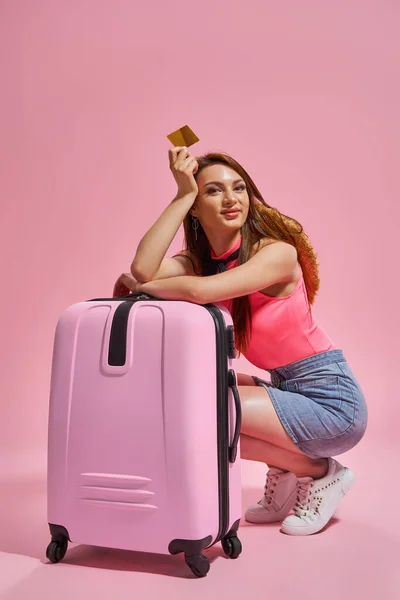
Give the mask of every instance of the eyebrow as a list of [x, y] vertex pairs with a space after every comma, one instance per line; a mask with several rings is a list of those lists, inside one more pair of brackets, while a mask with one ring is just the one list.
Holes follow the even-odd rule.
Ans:
[[[208, 185], [214, 184], [219, 185], [224, 185], [223, 182], [213, 181], [206, 183], [205, 186]], [[234, 181], [233, 180], [233, 184], [240, 183], [238, 182], [245, 181], [241, 178]]]

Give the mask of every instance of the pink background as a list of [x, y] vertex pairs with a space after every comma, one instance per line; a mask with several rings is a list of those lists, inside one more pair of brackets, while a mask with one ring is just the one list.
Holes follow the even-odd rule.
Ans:
[[[175, 195], [175, 183], [168, 168], [168, 133], [188, 123], [201, 139], [192, 151], [225, 150], [248, 169], [268, 203], [301, 221], [320, 258], [322, 286], [313, 313], [346, 356], [366, 394], [370, 411], [370, 426], [362, 443], [340, 460], [354, 469], [359, 481], [339, 510], [341, 521], [318, 536], [295, 540], [278, 533], [278, 528], [243, 527], [247, 550], [235, 565], [219, 559], [213, 582], [231, 580], [233, 595], [240, 592], [236, 578], [251, 570], [254, 589], [291, 594], [291, 580], [279, 581], [278, 573], [290, 570], [299, 583], [307, 574], [293, 564], [306, 552], [305, 563], [325, 573], [324, 551], [340, 548], [332, 567], [341, 569], [352, 592], [395, 598], [396, 578], [390, 556], [400, 532], [390, 523], [381, 523], [382, 509], [375, 506], [384, 498], [384, 516], [397, 508], [393, 487], [397, 472], [399, 405], [397, 386], [400, 332], [397, 301], [399, 189], [397, 167], [400, 150], [399, 121], [400, 5], [392, 0], [313, 0], [274, 2], [269, 0], [180, 2], [111, 0], [3, 0], [0, 6], [1, 108], [0, 139], [2, 320], [0, 422], [0, 463], [2, 510], [0, 529], [0, 569], [7, 598], [25, 597], [37, 586], [38, 592], [68, 573], [65, 566], [47, 567], [44, 553], [48, 540], [45, 507], [45, 486], [48, 398], [54, 329], [60, 313], [72, 303], [111, 293], [118, 273], [128, 270], [139, 239]], [[127, 553], [114, 554], [110, 565], [99, 550], [78, 550], [75, 571], [77, 590], [85, 582], [93, 590], [89, 566], [98, 567], [97, 586], [109, 571], [121, 599], [138, 590], [137, 571], [148, 573], [144, 589], [186, 594], [185, 580], [153, 576], [172, 573], [178, 559], [134, 563]], [[265, 466], [243, 461], [244, 502], [258, 500], [264, 480]], [[191, 594], [204, 593], [212, 574], [205, 581], [191, 584]], [[241, 371], [261, 374], [242, 358]], [[320, 589], [304, 591], [303, 598], [321, 597]], [[380, 561], [383, 580], [368, 565]], [[181, 233], [171, 248], [169, 255], [181, 248]], [[273, 566], [267, 575], [263, 566], [263, 555]], [[76, 591], [63, 583], [67, 598]], [[360, 557], [359, 567], [349, 559]]]

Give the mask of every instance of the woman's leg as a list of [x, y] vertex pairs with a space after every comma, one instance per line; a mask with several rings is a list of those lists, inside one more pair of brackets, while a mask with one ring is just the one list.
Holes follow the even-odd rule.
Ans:
[[317, 479], [323, 477], [327, 470], [327, 463], [326, 459], [313, 459], [301, 453], [295, 452], [291, 452], [285, 449], [273, 445], [265, 441], [242, 434], [240, 440], [241, 458], [248, 460], [265, 463], [270, 468], [276, 468], [294, 473], [298, 477], [303, 477], [308, 476]]
[[[264, 498], [258, 504], [247, 509], [245, 519], [251, 522], [259, 523], [275, 522], [285, 516], [280, 531], [290, 535], [311, 535], [323, 529], [334, 513], [344, 495], [349, 491], [354, 481], [354, 475], [350, 470], [331, 458], [321, 459], [312, 459], [300, 451], [283, 428], [267, 390], [263, 387], [250, 384], [250, 380], [242, 376], [237, 380], [242, 409], [241, 458], [264, 462], [270, 467], [274, 465], [291, 473], [268, 472]], [[283, 479], [292, 476], [297, 475], [296, 500], [292, 515], [287, 514], [291, 506], [291, 498], [290, 481], [286, 482], [285, 489]], [[278, 486], [278, 478], [282, 485]]]
[[315, 479], [321, 478], [326, 474], [328, 466], [328, 459], [313, 459], [302, 453], [286, 432], [281, 423], [269, 395], [264, 387], [255, 385], [254, 380], [249, 375], [237, 374], [238, 388], [242, 408], [241, 451], [242, 458], [266, 463], [270, 467], [275, 467], [292, 472], [298, 477], [309, 476]]

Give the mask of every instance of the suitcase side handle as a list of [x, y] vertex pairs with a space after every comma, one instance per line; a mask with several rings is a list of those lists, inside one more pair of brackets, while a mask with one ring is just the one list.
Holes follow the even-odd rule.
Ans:
[[233, 464], [236, 460], [237, 454], [237, 449], [239, 438], [241, 426], [242, 418], [241, 406], [240, 399], [236, 383], [236, 376], [234, 370], [229, 370], [228, 375], [228, 385], [232, 390], [234, 398], [236, 413], [236, 421], [233, 439], [232, 443], [229, 447], [229, 462]]

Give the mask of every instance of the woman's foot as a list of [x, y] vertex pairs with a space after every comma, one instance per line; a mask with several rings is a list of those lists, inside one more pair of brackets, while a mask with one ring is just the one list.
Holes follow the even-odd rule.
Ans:
[[315, 480], [310, 477], [302, 477], [297, 479], [297, 501], [293, 509], [294, 514], [286, 517], [282, 524], [281, 532], [291, 535], [310, 535], [318, 532], [328, 523], [338, 506], [342, 498], [348, 491], [351, 487], [354, 481], [354, 474], [347, 468], [343, 466], [334, 459], [329, 458], [328, 472], [325, 476], [319, 479]]
[[297, 478], [293, 473], [284, 471], [277, 468], [270, 468], [267, 473], [267, 477], [263, 497], [258, 504], [249, 507], [246, 511], [245, 516], [245, 520], [251, 523], [270, 523], [282, 521], [290, 512], [293, 507], [296, 500], [297, 484]]

